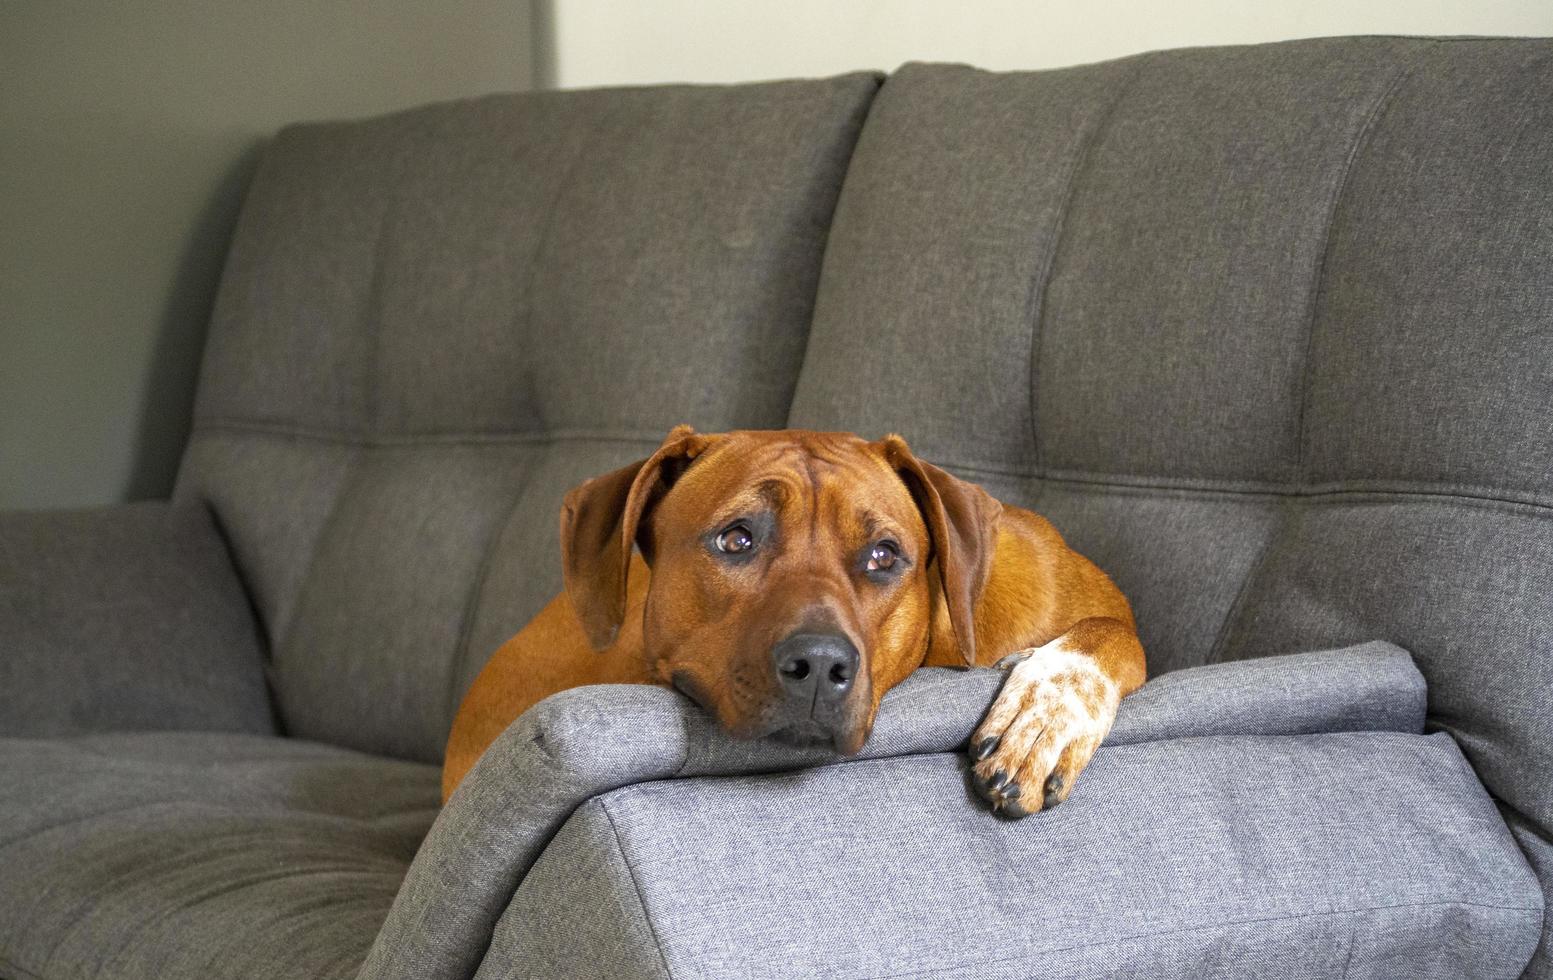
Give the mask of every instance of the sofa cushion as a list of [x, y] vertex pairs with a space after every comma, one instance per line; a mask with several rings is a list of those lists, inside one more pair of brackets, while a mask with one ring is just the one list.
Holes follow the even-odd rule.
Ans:
[[249, 601], [210, 513], [202, 505], [147, 502], [94, 509], [0, 514], [0, 736], [50, 736], [109, 730], [186, 729], [274, 732], [273, 713], [265, 683], [262, 638]]
[[79, 980], [99, 976], [202, 980], [214, 978], [352, 977], [373, 939], [439, 803], [439, 770], [299, 741], [248, 735], [165, 733], [0, 741], [0, 975], [31, 980]]
[[267, 150], [240, 217], [213, 317], [179, 496], [209, 501], [227, 534], [272, 643], [278, 708], [289, 733], [398, 756], [438, 762], [457, 704], [487, 657], [559, 590], [558, 507], [567, 487], [651, 452], [671, 427], [686, 421], [704, 429], [781, 426], [800, 367], [829, 220], [877, 76], [860, 73], [827, 80], [502, 95], [420, 108], [364, 122], [310, 124], [286, 129]]

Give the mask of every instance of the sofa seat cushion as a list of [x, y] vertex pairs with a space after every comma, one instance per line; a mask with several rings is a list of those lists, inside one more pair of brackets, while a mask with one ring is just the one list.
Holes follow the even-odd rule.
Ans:
[[161, 978], [342, 977], [354, 975], [382, 922], [412, 857], [438, 809], [438, 768], [384, 759], [313, 743], [263, 736], [205, 733], [146, 733], [0, 741], [0, 976], [57, 980], [104, 976]]

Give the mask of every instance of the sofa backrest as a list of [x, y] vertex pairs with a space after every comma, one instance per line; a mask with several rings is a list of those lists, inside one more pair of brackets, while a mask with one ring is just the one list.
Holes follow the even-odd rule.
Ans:
[[1411, 649], [1429, 679], [1432, 717], [1456, 736], [1519, 830], [1553, 823], [1553, 313], [1553, 41], [1363, 38], [1168, 52], [1054, 72], [990, 73], [954, 66], [907, 66], [876, 91], [874, 75], [808, 82], [503, 96], [284, 132], [267, 153], [236, 234], [212, 328], [179, 496], [207, 500], [229, 539], [270, 640], [277, 706], [291, 734], [436, 761], [459, 698], [486, 656], [559, 589], [556, 509], [566, 487], [648, 452], [672, 424], [902, 431], [922, 454], [1049, 518], [1132, 597], [1154, 673], [1211, 661], [1388, 639]]
[[792, 426], [902, 432], [923, 456], [1049, 517], [1074, 545], [1111, 573], [1133, 601], [1153, 673], [1219, 660], [1389, 640], [1410, 649], [1428, 680], [1432, 722], [1454, 734], [1490, 790], [1509, 805], [1517, 831], [1553, 829], [1553, 51], [1553, 40], [1438, 40], [1365, 38], [1167, 52], [1067, 70], [998, 74], [951, 66], [909, 66], [888, 79], [872, 106], [834, 219], [806, 361], [789, 421]]
[[271, 681], [289, 733], [400, 756], [437, 762], [460, 697], [489, 654], [560, 589], [557, 522], [562, 492], [584, 479], [650, 453], [670, 427], [686, 420], [704, 429], [781, 426], [801, 364], [825, 234], [854, 141], [879, 79], [862, 73], [823, 81], [500, 96], [429, 107], [364, 122], [297, 126], [281, 133], [266, 153], [237, 228], [212, 323], [179, 497], [207, 500], [230, 542], [271, 643]]

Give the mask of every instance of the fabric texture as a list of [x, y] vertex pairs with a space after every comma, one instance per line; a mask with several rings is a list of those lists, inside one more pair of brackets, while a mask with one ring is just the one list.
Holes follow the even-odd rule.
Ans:
[[0, 739], [0, 976], [22, 980], [82, 980], [91, 976], [170, 980], [342, 978], [354, 975], [438, 806], [440, 773], [435, 767], [389, 760], [293, 739], [210, 733], [134, 733], [55, 739]]
[[909, 65], [890, 77], [874, 102], [837, 208], [790, 425], [904, 435], [920, 455], [1048, 517], [1068, 541], [1111, 574], [1132, 602], [1152, 674], [1201, 664], [1385, 638], [1410, 649], [1428, 680], [1431, 722], [1455, 738], [1485, 784], [1539, 841], [1553, 840], [1553, 603], [1553, 203], [1553, 39], [1330, 38], [1251, 47], [1169, 51], [1057, 71], [992, 73], [961, 66]]
[[262, 637], [221, 537], [203, 506], [144, 503], [92, 510], [0, 513], [0, 736], [44, 736], [127, 729], [204, 729], [268, 733], [275, 729], [263, 673]]
[[303, 125], [284, 130], [267, 150], [239, 221], [213, 316], [190, 443], [176, 496], [208, 502], [227, 534], [272, 644], [277, 705], [288, 732], [394, 756], [439, 762], [455, 709], [486, 658], [560, 590], [557, 520], [562, 493], [582, 480], [648, 455], [672, 426], [686, 421], [705, 429], [781, 426], [800, 369], [830, 215], [877, 76], [860, 73], [827, 80], [504, 95], [426, 107], [368, 121]]
[[[916, 766], [910, 757], [951, 752], [963, 746], [1002, 682], [1000, 671], [920, 670], [886, 696], [874, 733], [858, 758], [842, 761], [826, 750], [729, 739], [710, 719], [674, 691], [642, 686], [597, 686], [556, 694], [525, 714], [489, 749], [452, 797], [423, 845], [360, 976], [464, 977], [474, 969], [515, 891], [561, 826], [588, 799], [631, 784], [784, 771], [839, 763], [860, 806], [893, 794], [890, 765]], [[1377, 642], [1353, 649], [1205, 667], [1159, 679], [1126, 700], [1105, 745], [1115, 747], [1172, 739], [1302, 736], [1318, 732], [1423, 730], [1424, 683], [1405, 651]], [[1536, 942], [1542, 897], [1479, 788], [1465, 806], [1469, 813], [1486, 807], [1491, 820], [1473, 820], [1482, 845], [1522, 876], [1504, 879], [1522, 909], [1502, 937], [1522, 939], [1523, 962]], [[952, 791], [917, 805], [946, 807], [967, 823], [995, 819], [967, 802], [968, 790], [958, 781]], [[896, 875], [915, 881], [916, 871], [909, 863], [853, 869], [881, 889]], [[768, 786], [807, 785], [811, 775], [766, 777]], [[836, 804], [828, 795], [793, 808], [822, 814]], [[611, 922], [616, 946], [640, 932]], [[558, 953], [540, 936], [534, 955], [547, 962]], [[513, 950], [528, 950], [522, 933], [500, 940]], [[760, 832], [741, 820], [731, 820], [727, 833]], [[1225, 807], [1243, 800], [1255, 784], [1247, 783]], [[794, 841], [795, 853], [813, 853], [811, 842]], [[491, 971], [527, 969], [519, 959]], [[1109, 873], [1124, 874], [1124, 866], [1105, 860]], [[597, 840], [597, 827], [571, 835]], [[938, 759], [952, 773], [953, 759]]]
[[[1286, 737], [1212, 736], [1103, 748], [1063, 805], [1018, 823], [966, 812], [964, 767], [957, 755], [915, 755], [770, 776], [652, 782], [616, 789], [572, 818], [589, 826], [580, 836], [611, 834], [626, 880], [603, 879], [624, 902], [638, 902], [651, 943], [636, 948], [637, 969], [625, 975], [721, 978], [782, 976], [1015, 978], [1042, 975], [1088, 977], [1438, 978], [1517, 977], [1538, 942], [1543, 900], [1532, 875], [1470, 768], [1446, 735], [1369, 733]], [[586, 869], [601, 856], [578, 854], [570, 837], [545, 852], [499, 924], [493, 954], [512, 949], [510, 968], [481, 967], [487, 976], [595, 976], [591, 948], [577, 946], [547, 974], [522, 958], [530, 946], [558, 949], [575, 916], [567, 892], [549, 885], [563, 868]], [[605, 954], [617, 958], [636, 940], [629, 934]]]
[[1541, 882], [1544, 895], [1544, 917], [1541, 942], [1524, 975], [1528, 980], [1539, 980], [1553, 975], [1553, 842], [1542, 836], [1523, 817], [1506, 810], [1503, 814], [1525, 856]]
[[[776, 963], [791, 976], [1028, 976], [1031, 966], [1066, 975], [1322, 976], [1515, 977], [1536, 946], [1543, 903], [1535, 880], [1459, 751], [1443, 736], [1423, 736], [1424, 683], [1404, 651], [1378, 643], [1352, 649], [1197, 668], [1158, 678], [1124, 701], [1114, 730], [1072, 797], [1055, 811], [1015, 823], [970, 806], [958, 750], [998, 687], [997, 671], [923, 670], [887, 696], [875, 734], [858, 759], [725, 739], [678, 695], [653, 689], [600, 688], [552, 698], [508, 735], [465, 799], [461, 789], [407, 881], [406, 895], [419, 890], [444, 839], [470, 844], [460, 809], [480, 805], [506, 834], [532, 814], [544, 785], [603, 794], [580, 808], [529, 869], [499, 922], [478, 976], [768, 976]], [[421, 972], [423, 960], [404, 960], [384, 975]], [[509, 839], [490, 854], [530, 854]], [[469, 854], [450, 859], [443, 869], [471, 866]]]
[[[475, 975], [478, 980], [517, 977], [596, 977], [609, 980], [670, 980], [671, 976], [646, 913], [631, 869], [626, 863], [600, 798], [585, 802], [549, 842], [541, 858], [524, 877], [523, 883], [503, 912]], [[699, 844], [686, 843], [681, 850], [700, 850]], [[561, 907], [568, 911], [563, 918], [555, 914]]]

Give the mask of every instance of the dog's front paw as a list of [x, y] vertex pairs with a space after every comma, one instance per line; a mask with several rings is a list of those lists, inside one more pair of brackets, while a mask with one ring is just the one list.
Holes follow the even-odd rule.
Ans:
[[969, 743], [973, 785], [995, 810], [1012, 817], [1021, 817], [1061, 803], [1111, 727], [1119, 699], [1118, 688], [1087, 654], [1069, 649], [1059, 640], [1004, 659], [999, 665], [1012, 664], [1004, 685]]

